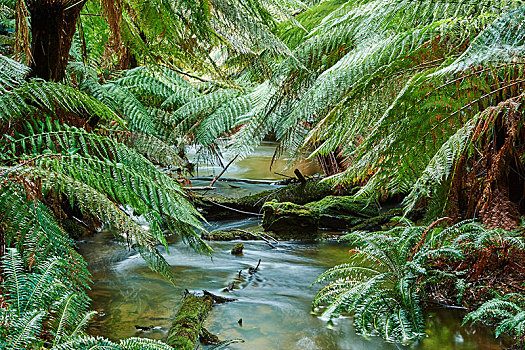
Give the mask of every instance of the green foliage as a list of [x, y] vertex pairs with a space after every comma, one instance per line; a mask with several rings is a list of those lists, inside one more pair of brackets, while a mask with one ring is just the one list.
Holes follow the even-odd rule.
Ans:
[[[10, 177], [21, 177], [41, 182], [43, 194], [52, 190], [66, 195], [72, 206], [77, 205], [85, 212], [97, 217], [100, 221], [114, 226], [127, 237], [136, 240], [137, 247], [152, 268], [171, 278], [170, 268], [154, 246], [158, 242], [167, 245], [162, 229], [166, 229], [181, 236], [197, 249], [206, 250], [207, 247], [194, 232], [194, 227], [201, 227], [198, 213], [186, 200], [179, 185], [134, 150], [109, 138], [90, 133], [80, 129], [48, 124], [29, 125], [30, 135], [13, 139], [3, 146], [3, 153], [7, 160], [31, 158], [31, 166], [24, 166], [6, 170]], [[118, 207], [114, 203], [131, 206], [137, 214], [144, 215], [151, 225], [149, 230], [143, 229]]]
[[66, 260], [52, 256], [31, 267], [32, 272], [26, 272], [22, 258], [16, 249], [9, 249], [3, 260], [3, 274], [5, 278], [1, 288], [6, 292], [4, 295], [7, 306], [2, 309], [3, 319], [2, 332], [6, 341], [4, 345], [6, 349], [26, 349], [38, 344], [43, 344], [44, 339], [41, 338], [44, 326], [53, 340], [53, 344], [57, 344], [67, 338], [75, 336], [86, 326], [89, 315], [85, 313], [87, 307], [88, 299], [83, 290], [77, 291], [71, 288], [71, 281], [67, 272], [68, 264]]
[[378, 0], [374, 1], [326, 1], [295, 17], [309, 32], [305, 33], [285, 22], [280, 28], [281, 37], [292, 47], [293, 56], [278, 61], [268, 82], [272, 88], [268, 93], [265, 105], [246, 114], [232, 140], [234, 153], [249, 154], [267, 134], [276, 135], [281, 147], [295, 156], [300, 148], [311, 152], [311, 156], [325, 156], [333, 152], [339, 155], [345, 170], [327, 179], [333, 183], [361, 183], [365, 185], [356, 196], [377, 198], [386, 194], [410, 194], [405, 203], [407, 210], [423, 198], [433, 198], [442, 211], [446, 206], [447, 196], [442, 195], [456, 174], [456, 165], [460, 158], [473, 152], [472, 144], [473, 130], [492, 107], [518, 96], [523, 86], [523, 16], [525, 7], [522, 1], [479, 2], [475, 1], [417, 1]]
[[[119, 230], [119, 238], [130, 240], [152, 268], [173, 280], [171, 269], [155, 246], [158, 242], [167, 246], [164, 231], [178, 235], [198, 250], [208, 252], [209, 248], [194, 231], [201, 228], [200, 215], [187, 200], [180, 186], [151, 163], [145, 156], [164, 165], [181, 164], [181, 159], [169, 146], [153, 135], [126, 131], [126, 123], [132, 125], [132, 120], [123, 121], [113, 109], [120, 101], [116, 99], [98, 83], [89, 67], [76, 65], [73, 70], [81, 79], [76, 81], [100, 101], [80, 93], [74, 88], [58, 83], [52, 83], [35, 80], [23, 81], [25, 71], [16, 62], [6, 59], [6, 64], [2, 71], [6, 77], [0, 101], [5, 101], [3, 121], [24, 116], [33, 116], [34, 120], [17, 127], [17, 132], [4, 136], [0, 142], [2, 167], [1, 204], [0, 212], [16, 233], [8, 244], [16, 244], [27, 259], [35, 259], [43, 250], [56, 249], [68, 239], [58, 224], [50, 225], [52, 214], [45, 210], [44, 203], [55, 207], [64, 195], [71, 206]], [[71, 127], [58, 121], [65, 112], [76, 123], [83, 118], [86, 128], [90, 123], [117, 127], [122, 130], [101, 129], [101, 133], [90, 132], [83, 128]], [[158, 81], [169, 87], [187, 83], [177, 75], [167, 72]], [[134, 72], [129, 72], [121, 83], [129, 88], [128, 93], [143, 85], [137, 79], [133, 80]], [[126, 211], [144, 216], [151, 226], [147, 229], [139, 226]], [[36, 211], [41, 221], [30, 221], [29, 215]], [[18, 205], [11, 208], [10, 196], [18, 198]], [[33, 198], [34, 205], [22, 201], [22, 197]], [[16, 226], [23, 223], [28, 223], [17, 232]], [[82, 259], [70, 252], [76, 262]], [[146, 68], [144, 76], [153, 75]], [[85, 274], [70, 277], [81, 279]], [[166, 91], [153, 88], [152, 92]], [[143, 93], [144, 89], [135, 92]]]
[[28, 68], [20, 63], [2, 55], [0, 55], [0, 91], [4, 92], [16, 85], [25, 77], [29, 70]]
[[2, 185], [0, 189], [0, 221], [2, 222], [5, 244], [16, 247], [25, 264], [29, 266], [40, 263], [50, 256], [60, 256], [69, 262], [70, 266], [62, 271], [63, 277], [68, 280], [73, 289], [79, 291], [87, 288], [90, 281], [85, 262], [75, 249], [74, 242], [56, 221], [52, 213], [43, 203], [32, 201], [28, 199], [22, 186], [15, 184], [10, 186], [5, 184], [5, 178], [2, 178]]
[[513, 336], [517, 341], [518, 345], [522, 345], [525, 341], [525, 301], [523, 295], [517, 294], [509, 294], [502, 297], [498, 297], [488, 301], [483, 304], [477, 309], [469, 313], [465, 318], [463, 324], [477, 322], [496, 325], [495, 334], [498, 337], [503, 334]]
[[[211, 74], [216, 77], [225, 78], [218, 68], [220, 64], [213, 50], [217, 48], [226, 52], [227, 59], [242, 55], [250, 58], [247, 62], [259, 59], [265, 53], [269, 53], [273, 58], [291, 54], [290, 50], [273, 32], [277, 24], [284, 21], [295, 22], [292, 12], [306, 7], [300, 0], [251, 0], [247, 1], [231, 0], [209, 0], [195, 1], [191, 0], [161, 1], [146, 1], [128, 0], [117, 7], [117, 11], [122, 17], [121, 23], [117, 23], [117, 17], [106, 14], [106, 21], [99, 18], [83, 18], [85, 36], [90, 60], [100, 61], [101, 56], [113, 66], [118, 66], [120, 50], [125, 50], [134, 55], [137, 60], [145, 64], [161, 63], [172, 67], [185, 68]], [[119, 31], [122, 48], [116, 47], [113, 57], [108, 57], [111, 53], [104, 47], [108, 40], [109, 27]], [[85, 5], [93, 13], [102, 13], [99, 2], [91, 1]]]
[[9, 249], [2, 260], [3, 282], [1, 287], [4, 292], [3, 297], [3, 306], [0, 310], [0, 344], [3, 349], [33, 349], [37, 348], [58, 350], [59, 349], [90, 349], [102, 347], [106, 349], [124, 350], [139, 349], [172, 349], [171, 347], [156, 341], [145, 339], [131, 338], [115, 343], [105, 339], [86, 336], [84, 330], [88, 322], [95, 312], [87, 312], [88, 300], [83, 289], [77, 290], [71, 287], [71, 281], [69, 272], [70, 262], [53, 254], [48, 258], [35, 264], [31, 268], [31, 272], [27, 272], [23, 259], [16, 249]]
[[[428, 227], [416, 226], [395, 227], [389, 231], [372, 233], [354, 232], [344, 237], [356, 248], [350, 250], [351, 263], [336, 266], [323, 273], [315, 282], [328, 283], [317, 295], [313, 303], [313, 307], [323, 307], [322, 317], [328, 318], [343, 313], [353, 313], [354, 325], [358, 333], [365, 335], [379, 335], [389, 341], [406, 343], [420, 338], [424, 333], [422, 302], [425, 298], [425, 283], [441, 283], [440, 276], [447, 275], [456, 278], [447, 271], [443, 271], [433, 262], [437, 259], [451, 261], [463, 259], [467, 255], [496, 243], [501, 246], [506, 242], [516, 247], [523, 247], [523, 239], [519, 234], [498, 230], [489, 230], [478, 224], [470, 221], [465, 221], [445, 229], [437, 228], [433, 225]], [[461, 285], [463, 280], [456, 280], [456, 284]]]
[[[171, 349], [158, 342], [131, 338], [117, 342], [83, 336], [83, 330], [92, 313], [87, 312], [88, 300], [85, 292], [90, 282], [85, 260], [76, 252], [74, 242], [64, 230], [61, 222], [68, 207], [117, 229], [117, 237], [139, 251], [151, 268], [174, 281], [173, 271], [155, 245], [160, 244], [167, 248], [166, 234], [177, 234], [197, 250], [208, 253], [210, 249], [194, 231], [202, 228], [200, 215], [188, 201], [179, 184], [156, 167], [150, 160], [166, 166], [179, 165], [183, 162], [175, 150], [155, 135], [159, 122], [152, 119], [149, 111], [132, 93], [153, 105], [157, 96], [167, 98], [176, 87], [189, 84], [169, 70], [159, 79], [142, 81], [140, 77], [154, 76], [146, 68], [137, 80], [133, 72], [129, 72], [108, 87], [101, 85], [91, 67], [73, 64], [69, 76], [70, 84], [79, 86], [93, 98], [71, 86], [37, 80], [24, 80], [27, 69], [6, 58], [3, 67], [0, 100], [3, 104], [2, 131], [7, 122], [17, 126], [0, 139], [0, 229], [7, 246], [18, 248], [9, 250], [4, 269], [4, 305], [0, 310], [3, 348], [21, 349], [37, 347], [63, 349], [103, 346], [118, 349]], [[124, 101], [114, 97], [111, 87], [119, 87], [145, 111], [144, 118], [150, 118], [151, 129], [135, 127], [143, 132], [134, 132], [135, 119], [126, 117], [125, 111], [116, 107]], [[144, 217], [150, 226], [144, 227], [133, 220], [137, 216]], [[67, 126], [68, 121], [83, 127]]]
[[173, 348], [159, 341], [143, 338], [129, 338], [115, 342], [103, 338], [97, 337], [83, 336], [85, 337], [78, 337], [63, 343], [53, 348], [53, 350], [80, 350], [97, 349], [99, 348], [111, 350], [173, 350]]
[[353, 262], [337, 266], [328, 270], [315, 281], [330, 283], [320, 291], [314, 300], [314, 306], [329, 304], [322, 316], [327, 317], [335, 313], [353, 311], [356, 330], [362, 335], [372, 335], [376, 333], [388, 340], [405, 342], [420, 338], [424, 332], [423, 318], [418, 289], [417, 276], [422, 273], [427, 274], [424, 264], [428, 255], [434, 252], [429, 246], [416, 256], [411, 253], [423, 235], [424, 227], [410, 227], [396, 228], [386, 233], [380, 232], [370, 234], [358, 232], [345, 236], [357, 247], [350, 251]]

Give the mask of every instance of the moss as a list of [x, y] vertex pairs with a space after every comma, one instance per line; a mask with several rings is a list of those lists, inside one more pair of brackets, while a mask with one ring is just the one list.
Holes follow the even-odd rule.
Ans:
[[[212, 203], [214, 202], [224, 206], [247, 212], [258, 213], [266, 202], [273, 200], [280, 202], [289, 202], [301, 205], [311, 202], [320, 200], [333, 194], [333, 190], [329, 184], [317, 181], [309, 181], [305, 184], [293, 184], [273, 190], [265, 191], [252, 195], [239, 198], [215, 197], [208, 197], [197, 195], [194, 196], [194, 202], [197, 207], [201, 208], [204, 216], [208, 219], [218, 220], [219, 219], [246, 216], [241, 213], [229, 210], [223, 207], [218, 206]], [[354, 190], [349, 190], [347, 194], [351, 193]]]
[[211, 310], [213, 303], [213, 299], [208, 296], [196, 296], [188, 292], [185, 297], [182, 304], [173, 321], [166, 340], [166, 343], [176, 349], [190, 350], [194, 349], [196, 343], [203, 323], [205, 319]]
[[201, 238], [211, 241], [222, 241], [243, 240], [259, 240], [260, 238], [255, 235], [251, 235], [244, 231], [238, 230], [232, 229], [234, 230], [220, 230], [209, 232], [205, 232], [201, 234]]
[[244, 247], [243, 243], [236, 243], [234, 247], [232, 248], [231, 253], [232, 255], [236, 255], [239, 256], [243, 254], [243, 251]]
[[320, 200], [309, 203], [303, 206], [288, 202], [281, 203], [274, 201], [267, 202], [263, 207], [263, 226], [266, 230], [277, 232], [280, 238], [284, 239], [291, 238], [293, 239], [318, 238], [317, 232], [318, 228], [340, 229], [356, 229], [356, 227], [369, 227], [378, 228], [392, 216], [381, 216], [378, 207], [374, 204], [368, 204], [364, 202], [355, 200], [349, 196], [328, 196]]
[[274, 232], [278, 238], [285, 239], [313, 239], [317, 238], [317, 232], [319, 224], [319, 214], [318, 210], [288, 202], [279, 203], [275, 201], [265, 203], [263, 207], [263, 229]]
[[353, 228], [354, 230], [369, 231], [377, 231], [385, 229], [390, 229], [384, 226], [390, 222], [393, 217], [400, 216], [403, 214], [401, 209], [392, 209], [373, 217], [369, 218]]
[[364, 202], [356, 200], [349, 196], [328, 196], [318, 201], [309, 203], [305, 205], [313, 209], [318, 209], [321, 215], [355, 216], [362, 217], [371, 217], [379, 215], [379, 210], [375, 204], [368, 204]]

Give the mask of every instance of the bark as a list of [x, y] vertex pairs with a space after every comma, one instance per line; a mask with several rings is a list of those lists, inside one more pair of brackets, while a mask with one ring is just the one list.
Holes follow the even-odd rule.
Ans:
[[0, 225], [0, 259], [2, 259], [5, 254], [6, 247], [5, 244], [5, 235], [4, 230]]
[[71, 47], [73, 36], [76, 30], [76, 24], [85, 1], [74, 2], [51, 0], [30, 0], [28, 3], [28, 10], [30, 14], [31, 22], [31, 51], [32, 59], [30, 77], [37, 77], [49, 81], [59, 81], [63, 79], [65, 75], [65, 71], [69, 58], [69, 51]]

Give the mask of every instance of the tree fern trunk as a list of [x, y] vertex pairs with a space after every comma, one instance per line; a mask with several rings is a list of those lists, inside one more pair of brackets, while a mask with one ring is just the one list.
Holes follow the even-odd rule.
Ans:
[[69, 57], [69, 51], [71, 47], [73, 36], [76, 30], [76, 24], [85, 1], [81, 0], [77, 2], [50, 0], [31, 0], [27, 2], [31, 20], [31, 34], [32, 38], [31, 47], [32, 62], [31, 63], [31, 76], [41, 78], [48, 81], [59, 81], [63, 79], [68, 61]]
[[[0, 259], [2, 259], [5, 254], [5, 248], [6, 250], [5, 243], [5, 235], [3, 227], [0, 226]], [[1, 275], [0, 278], [1, 280]]]

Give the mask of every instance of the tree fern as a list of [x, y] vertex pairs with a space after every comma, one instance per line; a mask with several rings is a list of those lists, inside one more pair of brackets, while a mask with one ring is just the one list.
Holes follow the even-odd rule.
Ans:
[[404, 200], [406, 212], [412, 210], [417, 203], [419, 199], [432, 197], [432, 191], [437, 188], [446, 178], [452, 174], [455, 165], [460, 157], [465, 151], [469, 147], [469, 143], [473, 129], [477, 122], [477, 118], [473, 118], [469, 121], [444, 143], [428, 164], [426, 168], [422, 173], [420, 177], [413, 186], [412, 190]]
[[518, 60], [523, 57], [525, 44], [525, 28], [523, 28], [523, 22], [525, 19], [525, 4], [521, 4], [524, 5], [503, 14], [497, 18], [474, 39], [468, 49], [459, 57], [453, 62], [442, 69], [437, 73], [442, 74], [463, 71], [467, 70], [475, 66], [492, 64], [504, 62], [509, 63]]
[[165, 142], [155, 136], [127, 131], [115, 130], [99, 130], [99, 133], [108, 137], [133, 149], [145, 157], [153, 163], [165, 166], [180, 166], [183, 164], [183, 160], [174, 148]]
[[[153, 268], [171, 278], [170, 268], [155, 247], [157, 241], [166, 245], [162, 227], [179, 235], [199, 249], [208, 250], [206, 246], [195, 233], [194, 228], [201, 228], [200, 215], [184, 197], [180, 186], [137, 152], [111, 139], [79, 129], [62, 126], [57, 130], [55, 125], [36, 124], [37, 128], [30, 126], [31, 135], [13, 139], [4, 146], [7, 159], [16, 159], [21, 156], [34, 158], [32, 165], [10, 170], [9, 177], [22, 176], [41, 182], [45, 193], [50, 190], [65, 194], [72, 204], [76, 204], [84, 211], [92, 214], [103, 222], [117, 227], [119, 231], [136, 240], [137, 248]], [[151, 228], [147, 231], [138, 226], [132, 219], [116, 206], [116, 203], [130, 206], [149, 220]], [[56, 155], [48, 157], [38, 157], [47, 152]]]
[[25, 77], [29, 70], [27, 67], [5, 56], [0, 55], [0, 92], [4, 93], [18, 85]]
[[111, 341], [103, 338], [86, 336], [74, 338], [57, 346], [53, 347], [53, 350], [63, 350], [92, 349], [96, 349], [100, 348], [114, 350], [173, 350], [173, 348], [158, 341], [145, 338], [130, 338], [116, 342]]
[[35, 202], [28, 200], [25, 192], [22, 186], [15, 185], [7, 186], [3, 183], [0, 190], [0, 218], [4, 225], [4, 238], [7, 246], [16, 246], [27, 265], [39, 264], [50, 256], [60, 256], [71, 262], [69, 268], [62, 271], [74, 290], [82, 290], [88, 287], [90, 279], [85, 262], [75, 249], [74, 243], [54, 218], [50, 210], [39, 201]]

